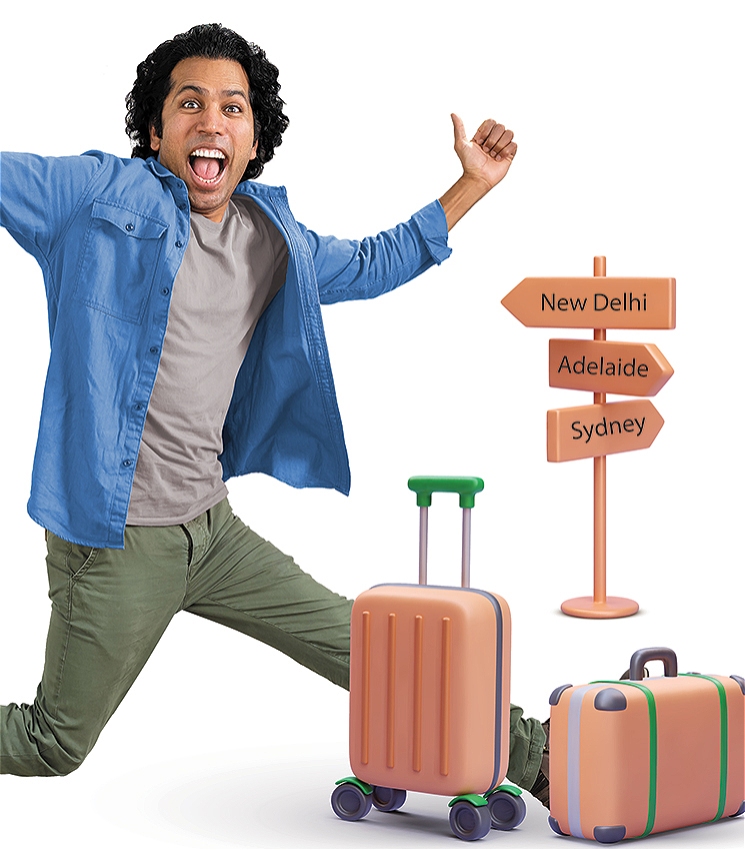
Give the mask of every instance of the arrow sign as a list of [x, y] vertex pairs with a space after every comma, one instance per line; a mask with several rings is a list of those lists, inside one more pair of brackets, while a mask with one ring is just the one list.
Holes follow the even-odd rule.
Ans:
[[606, 393], [641, 396], [655, 396], [673, 374], [673, 369], [655, 345], [642, 343], [562, 339], [550, 339], [549, 344], [549, 383], [551, 387]]
[[651, 445], [664, 424], [664, 420], [651, 402], [644, 398], [629, 401], [573, 407], [547, 411], [547, 456], [549, 461], [561, 462], [647, 448]]
[[562, 327], [585, 328], [670, 329], [675, 327], [675, 278], [614, 278], [597, 276], [588, 278], [526, 278], [502, 299], [502, 304], [523, 324], [530, 327]]

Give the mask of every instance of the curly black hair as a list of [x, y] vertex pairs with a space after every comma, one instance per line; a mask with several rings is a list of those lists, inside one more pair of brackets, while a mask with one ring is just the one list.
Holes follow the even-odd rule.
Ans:
[[247, 42], [243, 37], [217, 23], [198, 25], [160, 44], [137, 68], [137, 77], [127, 98], [126, 132], [132, 142], [132, 158], [145, 158], [158, 155], [150, 146], [150, 127], [154, 128], [157, 135], [162, 136], [162, 110], [165, 99], [172, 86], [171, 73], [179, 61], [193, 57], [234, 60], [243, 66], [249, 81], [249, 100], [254, 114], [254, 136], [258, 143], [256, 157], [250, 161], [242, 179], [254, 178], [261, 174], [265, 164], [273, 158], [275, 148], [280, 145], [289, 120], [282, 110], [285, 103], [279, 96], [278, 69], [267, 60], [265, 52], [255, 44]]

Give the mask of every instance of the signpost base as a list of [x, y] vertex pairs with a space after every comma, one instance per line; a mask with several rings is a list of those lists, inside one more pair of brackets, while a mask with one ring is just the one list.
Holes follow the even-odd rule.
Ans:
[[579, 597], [567, 600], [561, 606], [562, 612], [568, 615], [582, 618], [605, 619], [626, 617], [637, 613], [639, 609], [638, 603], [631, 599], [610, 596], [603, 602], [597, 601], [589, 597]]

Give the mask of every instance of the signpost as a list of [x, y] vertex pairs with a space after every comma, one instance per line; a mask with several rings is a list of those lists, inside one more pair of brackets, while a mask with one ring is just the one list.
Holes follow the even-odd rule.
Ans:
[[[563, 613], [583, 618], [616, 618], [635, 614], [640, 606], [634, 600], [606, 595], [606, 455], [650, 447], [665, 422], [647, 397], [656, 395], [673, 374], [673, 368], [653, 344], [607, 341], [606, 329], [671, 329], [675, 327], [675, 278], [607, 278], [605, 257], [595, 257], [593, 278], [525, 278], [501, 302], [523, 324], [530, 327], [592, 328], [593, 340], [557, 339], [549, 340], [549, 385], [555, 387], [593, 392], [593, 404], [547, 411], [547, 459], [553, 463], [593, 457], [594, 469], [594, 596], [569, 599], [561, 605]], [[646, 398], [607, 403], [606, 393], [639, 396]]]

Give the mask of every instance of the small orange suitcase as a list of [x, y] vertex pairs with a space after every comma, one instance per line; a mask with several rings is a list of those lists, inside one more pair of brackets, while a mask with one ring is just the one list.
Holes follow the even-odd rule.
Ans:
[[[414, 477], [409, 482], [420, 508], [420, 585], [381, 585], [364, 592], [355, 600], [352, 612], [350, 678], [350, 761], [355, 775], [339, 781], [331, 799], [335, 813], [344, 820], [359, 820], [374, 806], [381, 811], [394, 811], [403, 804], [407, 790], [452, 796], [450, 822], [454, 835], [469, 840], [483, 837], [491, 827], [510, 830], [524, 819], [525, 805], [515, 786], [499, 786], [506, 774], [509, 753], [510, 613], [507, 603], [498, 595], [470, 588], [470, 513], [477, 493], [484, 487], [482, 479]], [[458, 492], [463, 513], [462, 587], [426, 586], [427, 540], [427, 514], [433, 492]]]
[[[577, 687], [567, 685], [556, 689], [551, 696], [550, 745], [551, 828], [557, 833], [609, 843], [743, 814], [745, 807], [744, 725], [745, 721], [745, 680], [737, 676], [677, 675], [677, 657], [671, 649], [658, 647], [640, 650], [632, 656], [628, 681], [601, 681]], [[663, 660], [665, 676], [643, 679], [645, 662]]]

